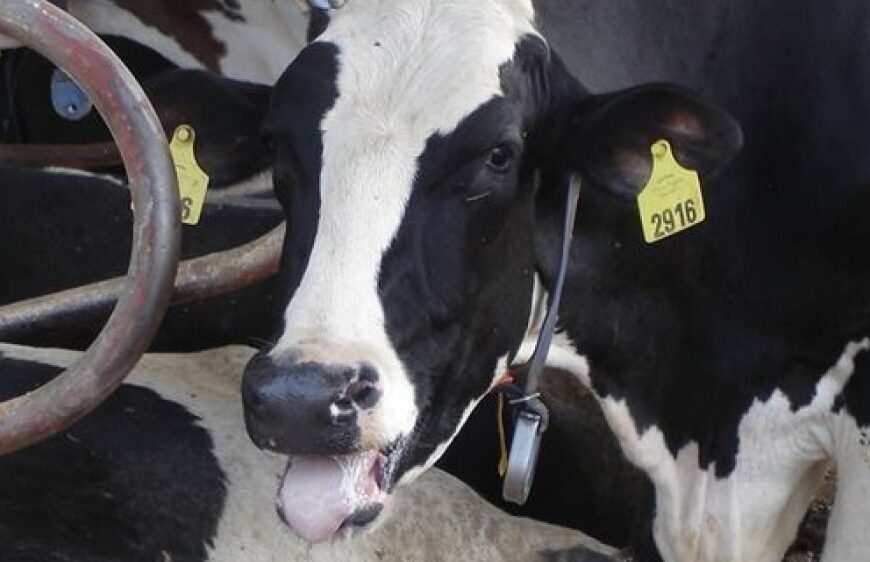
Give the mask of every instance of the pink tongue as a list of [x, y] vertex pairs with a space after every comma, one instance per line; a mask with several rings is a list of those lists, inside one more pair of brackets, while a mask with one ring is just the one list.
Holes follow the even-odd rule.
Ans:
[[377, 474], [376, 465], [380, 456], [377, 451], [369, 451], [353, 455], [334, 457], [292, 457], [280, 489], [278, 499], [280, 508], [288, 525], [301, 537], [310, 542], [322, 542], [335, 534], [345, 520], [358, 510], [377, 500], [380, 492], [376, 478]]

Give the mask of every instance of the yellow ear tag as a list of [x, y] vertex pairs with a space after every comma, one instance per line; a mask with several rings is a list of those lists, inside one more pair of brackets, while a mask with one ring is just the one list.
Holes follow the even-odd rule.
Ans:
[[209, 176], [199, 167], [194, 153], [195, 133], [193, 127], [186, 125], [180, 125], [175, 129], [170, 144], [170, 150], [177, 175], [181, 204], [181, 219], [184, 224], [195, 225], [199, 222], [209, 182]]
[[699, 178], [697, 172], [683, 167], [675, 160], [669, 143], [665, 140], [659, 140], [651, 146], [653, 161], [650, 178], [637, 197], [644, 239], [648, 243], [653, 243], [701, 223], [705, 218], [705, 211]]

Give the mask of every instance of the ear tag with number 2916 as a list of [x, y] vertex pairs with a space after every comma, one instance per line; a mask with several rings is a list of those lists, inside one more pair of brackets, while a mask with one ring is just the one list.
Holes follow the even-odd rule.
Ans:
[[701, 223], [706, 218], [700, 182], [697, 172], [683, 167], [676, 161], [669, 143], [665, 140], [658, 140], [651, 147], [653, 162], [650, 178], [637, 197], [644, 239], [648, 243], [653, 243]]
[[193, 127], [186, 125], [180, 125], [175, 129], [170, 144], [170, 149], [176, 172], [181, 202], [181, 219], [184, 224], [195, 225], [199, 222], [210, 178], [199, 166], [194, 153], [195, 133]]

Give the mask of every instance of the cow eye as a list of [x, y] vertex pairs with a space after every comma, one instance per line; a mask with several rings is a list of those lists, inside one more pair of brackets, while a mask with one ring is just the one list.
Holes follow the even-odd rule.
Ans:
[[489, 154], [487, 160], [487, 165], [494, 171], [503, 173], [509, 170], [514, 160], [514, 153], [512, 148], [506, 144], [500, 144], [492, 149]]

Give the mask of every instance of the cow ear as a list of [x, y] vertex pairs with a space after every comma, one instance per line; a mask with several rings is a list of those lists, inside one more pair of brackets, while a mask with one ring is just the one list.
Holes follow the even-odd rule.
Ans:
[[660, 139], [668, 140], [676, 159], [682, 166], [699, 172], [702, 178], [730, 161], [742, 145], [742, 132], [737, 122], [728, 113], [706, 102], [687, 90], [669, 85], [646, 85], [606, 95], [588, 97], [577, 106], [564, 148], [570, 169], [580, 170], [585, 179], [615, 194], [634, 198], [645, 185], [650, 176], [652, 167], [651, 146]]
[[195, 153], [198, 163], [209, 176], [211, 187], [227, 186], [247, 179], [271, 166], [273, 158], [263, 127], [271, 93], [271, 87], [263, 85], [229, 79], [206, 71], [185, 69], [165, 73], [143, 85], [155, 108], [169, 139], [177, 127], [183, 124], [191, 125], [196, 133]]

